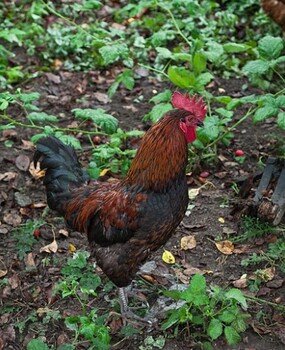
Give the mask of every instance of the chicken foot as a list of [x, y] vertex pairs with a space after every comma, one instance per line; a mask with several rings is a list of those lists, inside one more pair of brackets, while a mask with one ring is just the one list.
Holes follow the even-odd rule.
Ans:
[[[128, 323], [127, 322], [136, 324], [144, 326], [148, 325], [152, 325], [152, 321], [147, 318], [144, 318], [139, 316], [135, 314], [132, 310], [136, 310], [141, 308], [143, 307], [135, 307], [133, 308], [128, 305], [128, 296], [129, 290], [128, 292], [128, 287], [124, 288], [120, 288], [118, 289], [119, 301], [121, 309], [121, 315], [124, 323]], [[142, 299], [140, 298], [136, 295], [137, 298]]]

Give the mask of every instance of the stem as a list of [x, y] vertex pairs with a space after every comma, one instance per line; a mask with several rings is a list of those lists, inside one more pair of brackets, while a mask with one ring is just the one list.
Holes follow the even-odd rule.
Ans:
[[92, 37], [97, 40], [100, 40], [100, 38], [95, 36], [96, 35], [92, 34], [73, 21], [67, 18], [55, 10], [51, 7], [43, 0], [40, 1], [45, 5], [45, 6], [48, 10], [48, 11], [52, 13], [63, 20], [64, 21], [71, 25], [75, 26], [77, 29]]
[[285, 312], [285, 306], [278, 304], [265, 300], [254, 297], [249, 296], [245, 296], [245, 298], [253, 302], [262, 304], [266, 304], [278, 309], [283, 309]]
[[215, 145], [220, 141], [229, 133], [234, 129], [241, 124], [251, 115], [259, 108], [257, 107], [253, 108], [250, 108], [246, 114], [239, 120], [233, 125], [230, 127], [221, 135], [216, 139], [206, 146], [205, 149], [207, 149]]
[[[95, 135], [108, 136], [108, 134], [102, 132], [94, 131], [87, 131], [75, 128], [65, 128], [53, 127], [52, 125], [53, 130], [56, 131], [76, 133], [81, 133], [87, 135]], [[33, 124], [28, 124], [28, 125], [21, 122], [19, 122], [13, 119], [6, 115], [0, 115], [0, 119], [5, 119], [9, 121], [12, 124], [16, 126], [28, 128], [32, 129], [45, 130], [45, 127]]]
[[157, 2], [157, 6], [161, 8], [169, 14], [176, 29], [178, 34], [179, 34], [191, 49], [191, 45], [192, 46], [190, 42], [183, 33], [180, 29], [176, 20], [173, 14], [170, 9], [167, 8], [161, 5]]
[[161, 74], [165, 76], [167, 79], [168, 77], [168, 76], [164, 71], [156, 69], [146, 65], [139, 63], [139, 66], [143, 67], [151, 71], [153, 71], [159, 74]]

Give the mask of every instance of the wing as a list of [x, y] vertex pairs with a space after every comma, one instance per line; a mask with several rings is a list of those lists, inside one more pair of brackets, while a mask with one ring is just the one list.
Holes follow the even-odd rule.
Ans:
[[104, 183], [100, 184], [96, 183], [96, 185], [92, 184], [78, 189], [74, 192], [73, 199], [67, 204], [65, 217], [67, 224], [78, 231], [87, 233], [89, 242], [93, 241], [103, 246], [107, 246], [119, 242], [125, 242], [131, 238], [139, 228], [139, 220], [144, 211], [147, 199], [147, 195], [130, 188], [119, 183], [114, 184], [110, 183]]

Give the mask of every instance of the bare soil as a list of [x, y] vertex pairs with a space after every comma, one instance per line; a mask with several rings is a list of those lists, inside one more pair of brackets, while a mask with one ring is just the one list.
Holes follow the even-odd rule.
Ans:
[[[38, 240], [26, 258], [20, 260], [14, 230], [29, 219], [41, 218], [44, 208], [35, 204], [46, 202], [43, 184], [34, 178], [26, 167], [26, 158], [21, 160], [20, 156], [28, 157], [28, 164], [32, 159], [34, 150], [31, 145], [22, 141], [28, 141], [35, 131], [27, 128], [17, 128], [13, 131], [3, 132], [0, 136], [0, 200], [1, 204], [0, 213], [0, 297], [0, 349], [25, 349], [28, 342], [33, 338], [42, 337], [49, 346], [72, 342], [73, 333], [67, 330], [63, 317], [82, 313], [79, 304], [70, 298], [50, 297], [56, 283], [62, 278], [60, 270], [66, 263], [66, 259], [71, 256], [70, 243], [78, 250], [88, 250], [87, 238], [75, 232], [71, 232], [68, 237], [60, 234], [59, 230], [64, 228], [64, 223], [56, 218], [50, 210], [44, 220], [53, 225], [58, 248], [56, 254], [40, 253], [40, 248], [52, 242], [53, 234], [50, 224], [41, 228]], [[233, 287], [233, 282], [237, 280], [244, 274], [252, 275], [258, 268], [270, 267], [266, 264], [246, 267], [241, 266], [241, 261], [254, 252], [266, 251], [272, 235], [255, 242], [246, 242], [249, 248], [246, 252], [227, 255], [221, 253], [214, 244], [217, 238], [224, 239], [242, 233], [241, 219], [231, 214], [235, 203], [240, 201], [230, 185], [242, 176], [246, 176], [259, 169], [258, 163], [260, 159], [265, 160], [270, 155], [277, 155], [278, 140], [273, 134], [278, 133], [274, 123], [270, 121], [260, 126], [253, 126], [250, 119], [235, 131], [235, 137], [228, 148], [219, 144], [218, 154], [219, 158], [216, 163], [202, 164], [189, 177], [189, 189], [201, 187], [203, 182], [199, 175], [203, 170], [210, 174], [206, 181], [211, 184], [201, 188], [199, 195], [190, 201], [193, 206], [190, 215], [186, 217], [169, 242], [150, 258], [162, 272], [169, 273], [173, 278], [161, 278], [153, 274], [153, 285], [150, 289], [152, 293], [145, 293], [152, 307], [159, 297], [157, 290], [161, 285], [168, 288], [175, 282], [187, 283], [191, 274], [182, 274], [186, 269], [206, 272], [205, 277], [210, 284], [227, 288]], [[42, 95], [37, 106], [43, 111], [60, 117], [60, 126], [68, 126], [73, 120], [71, 109], [76, 108], [103, 108], [120, 120], [120, 127], [125, 130], [136, 129], [144, 129], [148, 126], [142, 122], [142, 116], [152, 108], [147, 99], [153, 96], [155, 90], [160, 92], [166, 87], [154, 79], [146, 79], [138, 82], [134, 91], [119, 90], [111, 102], [104, 100], [111, 79], [107, 74], [95, 72], [85, 75], [81, 73], [63, 72], [54, 74], [47, 74], [22, 86], [22, 91], [28, 92], [37, 91]], [[249, 308], [250, 317], [247, 331], [242, 334], [242, 342], [234, 347], [230, 347], [221, 339], [214, 344], [214, 349], [264, 350], [271, 349], [278, 350], [285, 349], [285, 317], [275, 308], [268, 304], [250, 303]], [[285, 305], [285, 275], [276, 267], [272, 281], [262, 283], [258, 291], [251, 293], [248, 287], [242, 290], [249, 295], [259, 297], [270, 302]], [[137, 335], [127, 338], [120, 342], [120, 338], [117, 334], [121, 325], [118, 321], [109, 323], [115, 349], [138, 349], [148, 335], [156, 337], [162, 333], [158, 321], [158, 326], [150, 331], [143, 330]], [[98, 297], [89, 300], [88, 307], [97, 306], [101, 313], [114, 311], [108, 299], [116, 299], [115, 289], [108, 293], [103, 291], [103, 287], [109, 280], [98, 270], [104, 282], [98, 291]], [[179, 350], [200, 348], [192, 337], [179, 332], [179, 335], [166, 341], [165, 350], [175, 349]], [[236, 96], [240, 93], [243, 82], [238, 80], [216, 81], [213, 89], [217, 91], [220, 87], [226, 90], [227, 95]], [[198, 244], [194, 249], [181, 251], [180, 246], [181, 237], [194, 235]], [[40, 310], [44, 308], [58, 310], [62, 318], [45, 323]], [[175, 254], [177, 264], [173, 267], [162, 262], [161, 257], [164, 248]], [[234, 158], [235, 149], [242, 149], [246, 155], [246, 160], [241, 166]], [[10, 115], [24, 122], [24, 115], [20, 109], [13, 107], [10, 111]], [[89, 157], [88, 149], [78, 153], [82, 163], [86, 165]], [[88, 343], [84, 342], [76, 349], [88, 349]], [[241, 109], [235, 119], [241, 118], [245, 110]], [[7, 140], [13, 141], [12, 147], [7, 147]], [[82, 135], [76, 135], [87, 146]], [[176, 273], [179, 264], [181, 275]], [[220, 218], [225, 219], [222, 224]]]

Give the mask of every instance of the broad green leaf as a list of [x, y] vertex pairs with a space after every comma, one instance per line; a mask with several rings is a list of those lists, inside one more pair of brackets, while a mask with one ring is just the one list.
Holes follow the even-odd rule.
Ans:
[[270, 64], [266, 61], [265, 61], [258, 59], [260, 60], [251, 61], [246, 64], [243, 68], [242, 70], [245, 74], [250, 75], [256, 74], [260, 75], [265, 73], [266, 72], [267, 72], [270, 67]]
[[225, 309], [221, 315], [219, 315], [219, 320], [224, 323], [229, 324], [233, 322], [235, 320], [236, 316], [234, 313], [226, 309], [226, 311]]
[[268, 35], [258, 41], [258, 50], [260, 53], [261, 57], [263, 57], [266, 59], [273, 59], [278, 57], [282, 51], [284, 46], [283, 43], [283, 39], [280, 37], [275, 37]]
[[111, 88], [109, 88], [107, 93], [109, 98], [112, 98], [117, 90], [119, 86], [120, 82], [119, 81], [115, 81], [110, 87]]
[[193, 61], [192, 60], [192, 55], [187, 53], [183, 53], [184, 52], [180, 53], [174, 53], [173, 55], [173, 59], [175, 60], [179, 60], [189, 62]]
[[244, 44], [234, 43], [227, 43], [223, 45], [225, 52], [230, 53], [235, 53], [247, 51], [250, 47], [250, 46]]
[[49, 122], [54, 123], [58, 122], [58, 118], [56, 116], [50, 115], [44, 112], [31, 112], [27, 117], [33, 121], [36, 122]]
[[161, 326], [161, 330], [165, 330], [176, 324], [180, 319], [180, 315], [179, 310], [173, 310], [169, 318], [165, 321], [163, 322]]
[[204, 293], [206, 289], [206, 280], [204, 276], [200, 274], [195, 274], [192, 278], [190, 283], [190, 287], [191, 291], [193, 294], [200, 293]]
[[222, 55], [223, 57], [224, 51], [223, 45], [219, 44], [216, 42], [211, 42], [207, 44], [207, 51], [204, 52], [205, 55], [210, 62], [212, 62], [216, 63], [221, 60]]
[[196, 78], [193, 72], [191, 72], [188, 70], [182, 67], [172, 66], [170, 66], [168, 70], [168, 75], [171, 82], [180, 88], [182, 88], [189, 89], [189, 88], [194, 86], [196, 82]]
[[75, 115], [76, 118], [92, 120], [94, 123], [101, 127], [103, 131], [109, 134], [110, 134], [114, 133], [117, 129], [118, 125], [118, 121], [116, 118], [109, 114], [104, 110], [100, 108], [96, 109], [80, 109], [76, 108], [78, 109], [73, 109], [72, 111]]
[[208, 84], [210, 81], [214, 79], [214, 77], [211, 73], [207, 72], [203, 73], [201, 73], [201, 74], [197, 76], [196, 81], [194, 85], [197, 86], [199, 85], [204, 88], [204, 86]]
[[20, 98], [19, 99], [25, 103], [29, 103], [34, 101], [40, 98], [40, 93], [36, 92], [32, 92], [34, 93], [20, 93], [20, 94], [16, 96]]
[[225, 297], [228, 299], [234, 299], [240, 303], [245, 310], [247, 307], [247, 303], [245, 298], [243, 294], [240, 290], [236, 288], [231, 288], [225, 295]]
[[193, 58], [192, 65], [193, 69], [195, 73], [195, 74], [199, 75], [201, 72], [205, 70], [207, 62], [207, 59], [204, 54], [200, 52], [196, 52]]
[[231, 111], [227, 110], [223, 108], [218, 108], [214, 111], [217, 113], [223, 116], [224, 117], [228, 118], [232, 118], [232, 117], [234, 113]]
[[277, 97], [276, 100], [276, 105], [280, 108], [285, 108], [285, 95], [281, 95]]
[[213, 115], [211, 116], [206, 116], [203, 123], [203, 127], [201, 131], [202, 134], [206, 135], [209, 140], [213, 140], [217, 138], [219, 135], [219, 120], [218, 116]]
[[234, 328], [230, 326], [226, 326], [224, 329], [225, 336], [227, 341], [229, 345], [234, 345], [240, 342], [241, 338], [239, 334]]
[[75, 346], [71, 344], [64, 344], [60, 345], [57, 349], [58, 350], [75, 350]]
[[16, 127], [12, 124], [8, 124], [6, 125], [0, 125], [0, 131], [5, 130], [12, 129]]
[[128, 56], [128, 48], [126, 44], [115, 44], [111, 45], [107, 45], [100, 48], [99, 51], [103, 59], [104, 64], [107, 65], [108, 65], [117, 61], [121, 58], [127, 58]]
[[217, 319], [212, 319], [209, 324], [207, 331], [207, 335], [213, 340], [217, 339], [218, 337], [222, 335], [223, 331], [223, 326], [221, 321]]
[[157, 47], [156, 50], [157, 51], [159, 56], [163, 58], [169, 59], [173, 58], [173, 55], [171, 51], [166, 48], [162, 47]]
[[126, 136], [129, 137], [138, 137], [144, 135], [144, 132], [140, 130], [133, 130], [126, 132]]
[[172, 94], [171, 90], [167, 89], [166, 90], [161, 93], [160, 93], [156, 95], [150, 99], [150, 102], [169, 102], [171, 100]]
[[280, 128], [284, 130], [285, 130], [285, 112], [279, 112], [277, 118], [277, 123]]
[[160, 103], [152, 108], [152, 110], [147, 114], [144, 117], [145, 120], [149, 119], [153, 121], [151, 122], [155, 122], [163, 116], [168, 111], [173, 109], [172, 105], [169, 103]]
[[278, 108], [270, 105], [265, 105], [265, 106], [258, 109], [255, 113], [253, 119], [254, 123], [256, 123], [260, 122], [277, 114], [278, 112]]
[[[232, 322], [231, 326], [235, 328], [234, 329], [238, 332], [243, 332], [247, 329], [247, 325], [243, 318], [240, 317], [238, 318]], [[243, 315], [247, 317], [246, 318], [250, 317], [250, 315], [249, 314], [245, 314]]]
[[279, 57], [275, 60], [277, 64], [278, 63], [284, 63], [285, 61], [285, 56], [281, 56]]
[[121, 81], [124, 86], [129, 90], [132, 90], [134, 86], [135, 82], [132, 70], [130, 69], [125, 69], [121, 75]]
[[55, 132], [55, 136], [65, 143], [70, 145], [77, 150], [82, 150], [81, 144], [79, 140], [75, 137], [71, 135], [64, 134], [61, 132]]
[[42, 340], [38, 339], [34, 339], [30, 341], [27, 346], [27, 350], [49, 350], [49, 348]]

